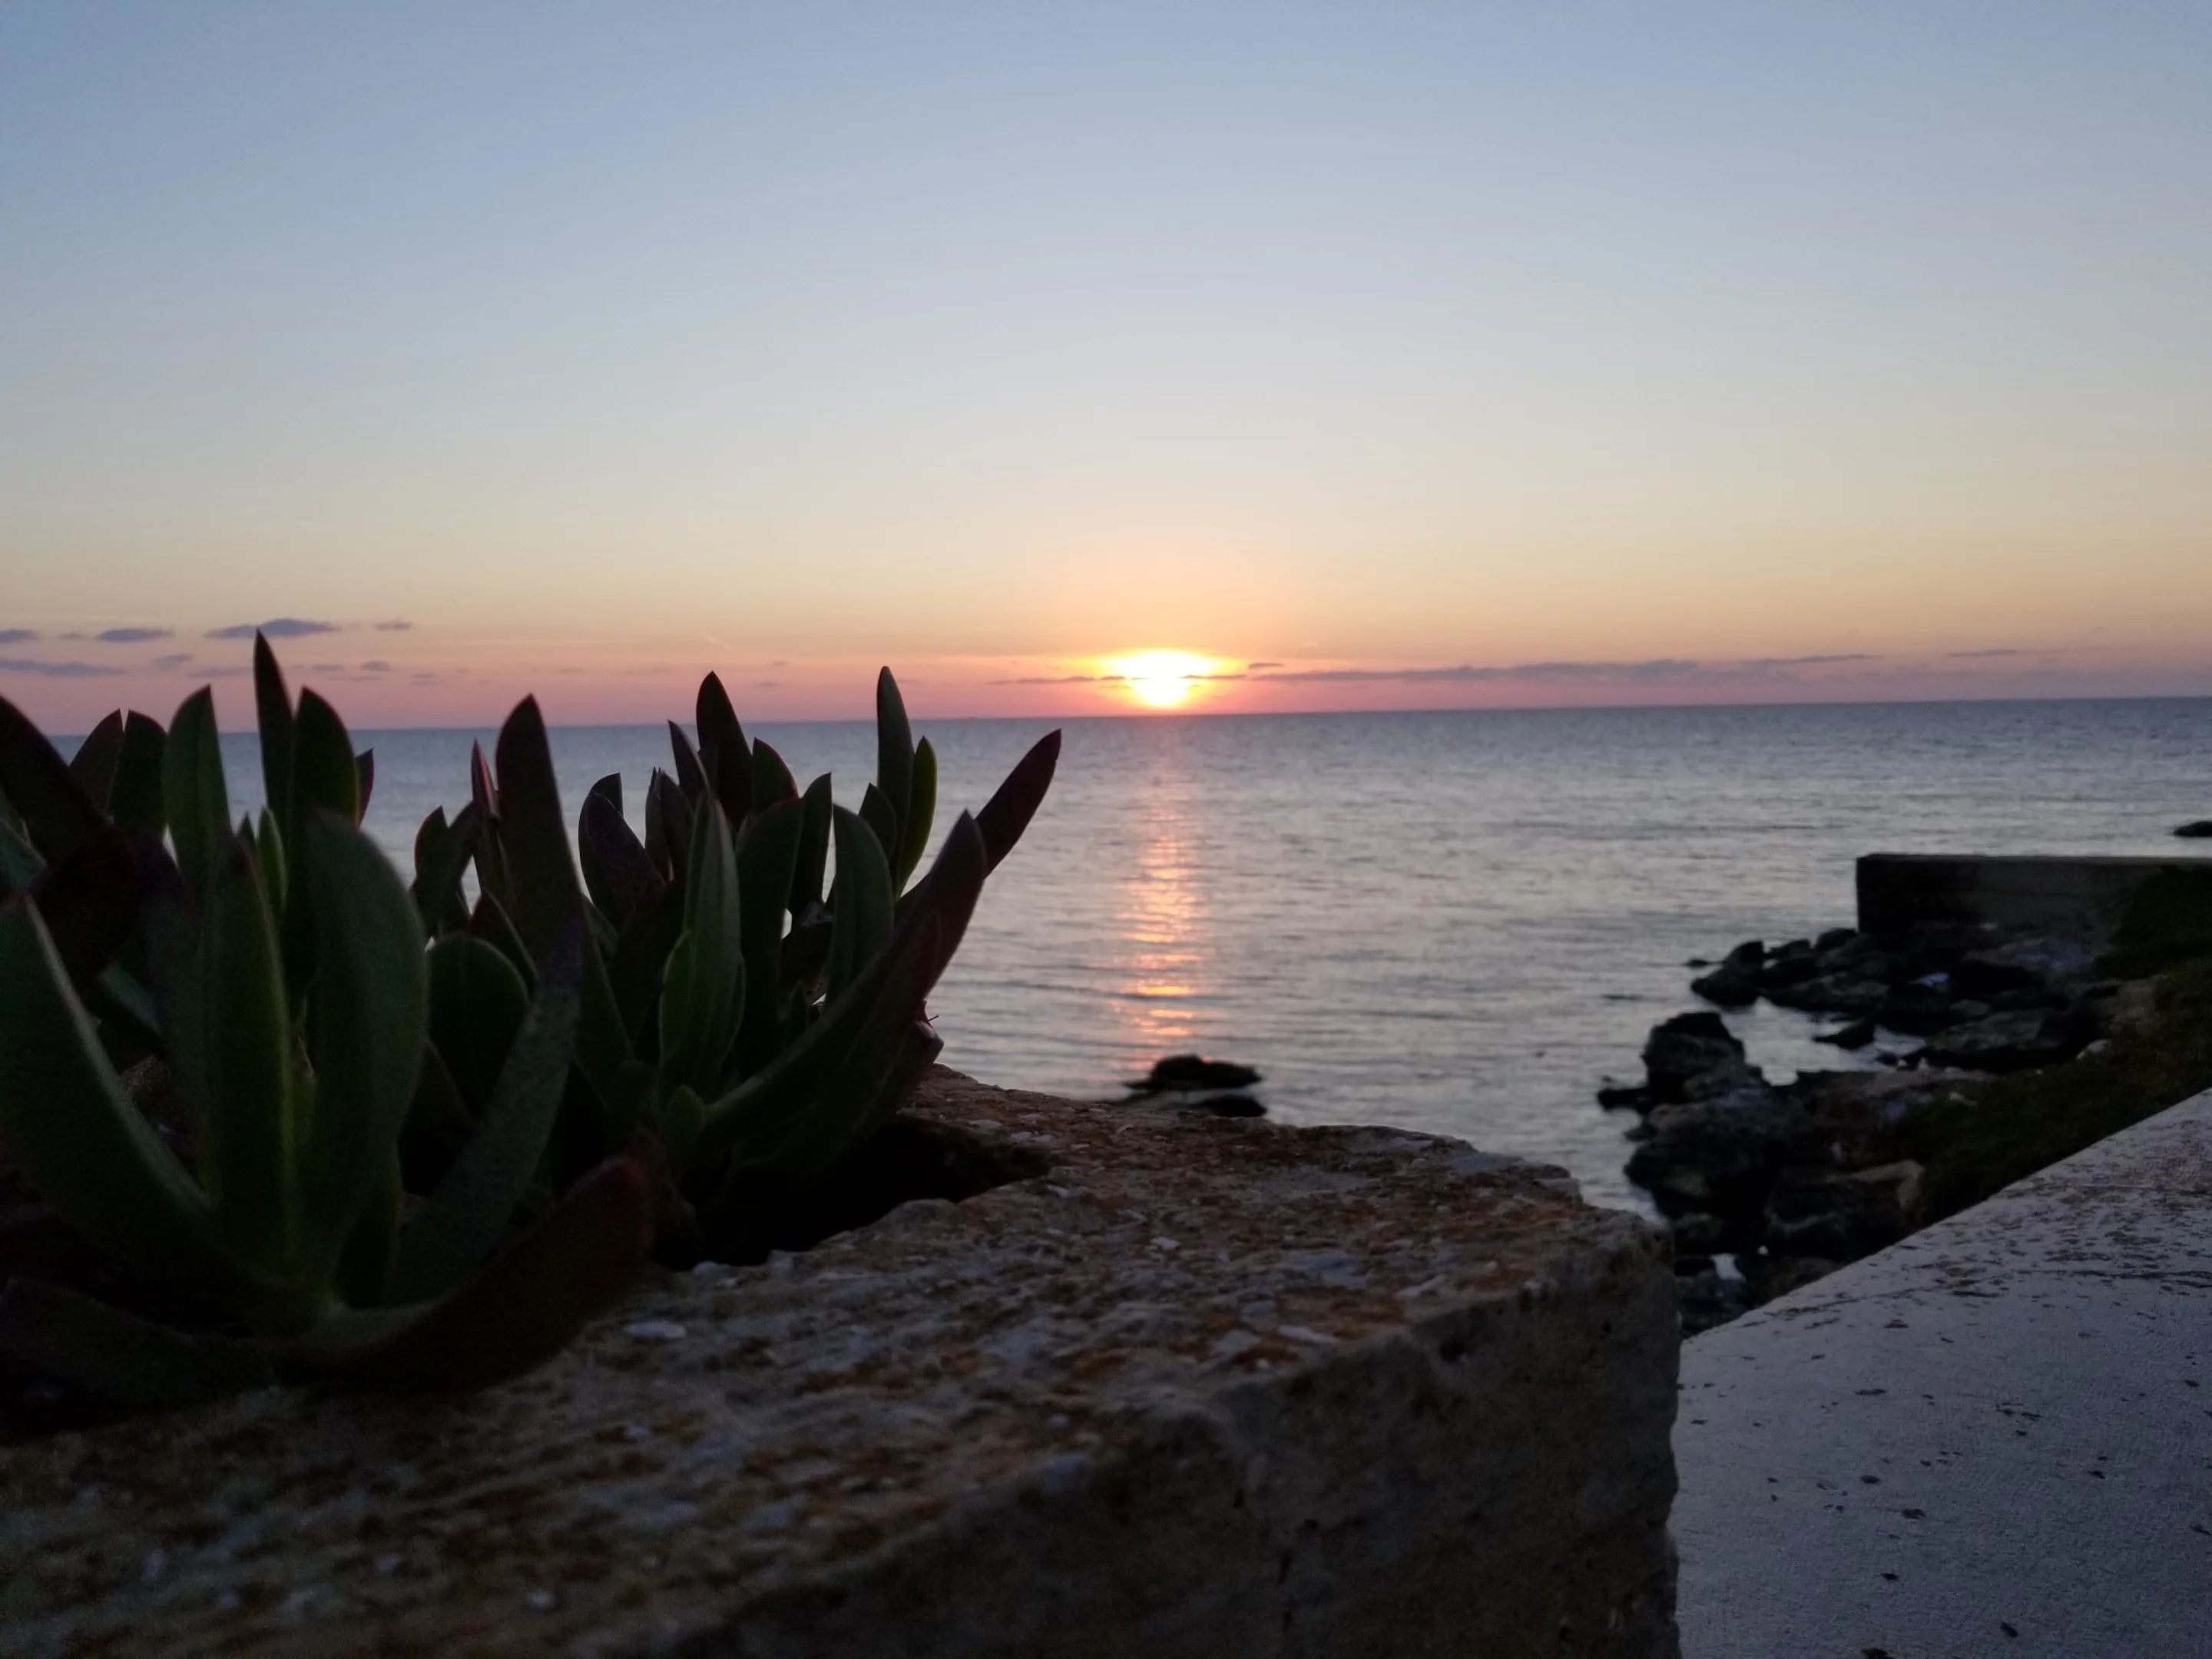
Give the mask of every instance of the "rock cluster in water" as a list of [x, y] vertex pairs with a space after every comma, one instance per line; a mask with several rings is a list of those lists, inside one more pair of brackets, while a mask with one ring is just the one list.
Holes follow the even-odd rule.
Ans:
[[1644, 1050], [1644, 1083], [1600, 1091], [1601, 1103], [1640, 1114], [1627, 1171], [1673, 1224], [1686, 1329], [1702, 1330], [1902, 1237], [1923, 1222], [1921, 1166], [1906, 1155], [1905, 1127], [1917, 1109], [1951, 1094], [1966, 1073], [2003, 1073], [2069, 1060], [2107, 1031], [2119, 987], [2087, 981], [2080, 956], [2030, 941], [1990, 949], [1930, 933], [1891, 942], [1840, 929], [1768, 950], [1761, 940], [1741, 944], [1692, 983], [1698, 995], [1721, 1008], [1741, 1009], [1759, 1000], [1841, 1021], [1818, 1038], [1850, 1049], [1888, 1043], [1876, 1053], [1890, 1071], [1806, 1072], [1787, 1085], [1771, 1084], [1717, 1012], [1680, 1013], [1655, 1027]]
[[1146, 1078], [1129, 1080], [1124, 1103], [1151, 1103], [1196, 1110], [1223, 1117], [1258, 1117], [1265, 1115], [1266, 1108], [1250, 1091], [1262, 1079], [1259, 1071], [1240, 1064], [1187, 1054], [1168, 1056], [1155, 1063]]

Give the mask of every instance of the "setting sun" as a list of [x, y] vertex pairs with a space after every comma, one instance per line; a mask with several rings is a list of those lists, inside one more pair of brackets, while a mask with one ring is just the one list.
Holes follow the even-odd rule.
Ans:
[[1172, 708], [1183, 705], [1200, 682], [1211, 678], [1217, 670], [1212, 659], [1188, 653], [1171, 651], [1149, 651], [1108, 659], [1104, 666], [1109, 673], [1121, 678], [1139, 702], [1156, 708]]

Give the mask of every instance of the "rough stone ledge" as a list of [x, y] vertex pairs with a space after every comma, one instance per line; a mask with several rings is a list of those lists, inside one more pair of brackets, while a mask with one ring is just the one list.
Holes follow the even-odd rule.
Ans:
[[1048, 1169], [957, 1204], [920, 1200], [805, 1254], [657, 1278], [559, 1361], [518, 1383], [462, 1401], [318, 1400], [273, 1390], [201, 1411], [0, 1449], [0, 1650], [10, 1654], [493, 1654], [820, 1656], [1673, 1655], [1669, 1510], [1678, 1336], [1665, 1235], [1632, 1216], [1584, 1206], [1564, 1175], [1410, 1133], [1202, 1119], [994, 1091], [940, 1069], [915, 1109], [941, 1132], [1039, 1156]]

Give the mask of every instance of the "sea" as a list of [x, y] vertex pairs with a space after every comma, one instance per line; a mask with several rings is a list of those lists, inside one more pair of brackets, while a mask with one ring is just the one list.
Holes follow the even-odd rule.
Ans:
[[[1194, 1051], [1256, 1066], [1269, 1112], [1286, 1122], [1397, 1125], [1565, 1166], [1595, 1201], [1644, 1207], [1623, 1174], [1632, 1115], [1601, 1109], [1595, 1091], [1609, 1079], [1639, 1080], [1638, 1050], [1653, 1023], [1697, 1004], [1686, 963], [1754, 936], [1775, 942], [1852, 923], [1854, 860], [1868, 851], [2162, 854], [2187, 850], [2171, 829], [2212, 815], [2212, 699], [1105, 718], [1069, 720], [1054, 787], [1023, 842], [992, 878], [961, 951], [931, 1001], [947, 1063], [994, 1084], [1109, 1100], [1163, 1055]], [[466, 800], [469, 748], [491, 732], [420, 730], [356, 733], [377, 756], [368, 828], [405, 868], [420, 818]], [[940, 753], [939, 825], [981, 802], [1050, 721], [992, 719], [920, 723]], [[565, 805], [572, 816], [594, 779], [618, 772], [634, 822], [652, 769], [670, 764], [665, 727], [571, 727], [552, 734]], [[828, 770], [841, 800], [854, 806], [873, 769], [873, 728], [857, 722], [759, 725], [801, 781]], [[1874, 1063], [1813, 1042], [1814, 1018], [1765, 1006], [1728, 1018], [1771, 1076]], [[250, 736], [225, 740], [234, 804], [258, 801], [258, 760]]]

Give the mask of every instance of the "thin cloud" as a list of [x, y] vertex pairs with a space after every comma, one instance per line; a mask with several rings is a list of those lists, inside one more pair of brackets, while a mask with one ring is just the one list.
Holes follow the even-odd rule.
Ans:
[[113, 667], [72, 660], [55, 661], [16, 658], [0, 658], [0, 672], [30, 674], [55, 678], [71, 678], [111, 677], [120, 672]]
[[2045, 654], [2019, 648], [1989, 648], [1982, 649], [1949, 652], [1943, 654], [1947, 659], [1979, 659], [2017, 657], [2035, 654]]
[[193, 654], [190, 653], [174, 653], [155, 657], [151, 661], [151, 667], [166, 672], [173, 672], [193, 662]]
[[246, 623], [211, 630], [204, 636], [212, 640], [251, 640], [258, 632], [271, 639], [290, 639], [339, 631], [337, 625], [325, 622], [289, 617], [278, 617], [258, 623]]
[[374, 624], [376, 632], [404, 632], [411, 630], [414, 625], [411, 622], [402, 619], [393, 619]]
[[103, 631], [94, 636], [99, 642], [109, 644], [137, 644], [172, 638], [175, 635], [172, 629], [154, 627], [119, 627]]
[[1754, 659], [1732, 663], [1710, 664], [1693, 659], [1658, 659], [1633, 661], [1546, 661], [1512, 665], [1462, 665], [1429, 668], [1294, 670], [1254, 674], [1255, 679], [1268, 682], [1329, 683], [1480, 683], [1592, 679], [1671, 683], [1698, 678], [1734, 678], [1811, 666], [1875, 660], [1874, 653], [1826, 653], [1793, 657]]
[[382, 659], [370, 659], [359, 665], [361, 672], [373, 673], [385, 673], [392, 672], [392, 665], [388, 661]]
[[1248, 663], [1246, 672], [1257, 672], [1261, 671], [1283, 668], [1286, 665], [1279, 661], [1261, 661]]
[[33, 641], [40, 637], [36, 630], [20, 628], [0, 629], [0, 644], [15, 644]]

